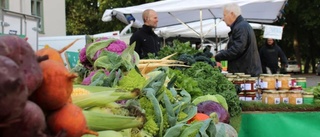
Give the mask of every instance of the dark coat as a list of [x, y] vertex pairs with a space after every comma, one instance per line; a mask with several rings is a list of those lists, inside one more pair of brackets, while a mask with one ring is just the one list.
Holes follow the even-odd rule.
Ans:
[[278, 45], [274, 42], [273, 45], [268, 45], [267, 43], [262, 47], [261, 48], [259, 52], [260, 53], [260, 57], [263, 71], [263, 73], [266, 73], [266, 67], [270, 68], [270, 69], [272, 73], [276, 73], [277, 72], [279, 68], [278, 59], [280, 58], [281, 65], [286, 66], [288, 63], [287, 59], [284, 53]]
[[215, 56], [215, 60], [218, 61], [227, 60], [228, 62], [228, 72], [231, 73], [244, 73], [249, 74], [252, 76], [259, 76], [262, 72], [261, 62], [260, 60], [259, 53], [254, 32], [252, 28], [249, 24], [248, 22], [244, 21], [243, 17], [240, 15], [231, 26], [231, 32], [229, 32], [229, 41], [227, 45], [227, 49], [220, 52]]
[[148, 56], [146, 55], [149, 53], [155, 53], [157, 56], [157, 53], [160, 49], [160, 43], [161, 39], [155, 34], [152, 28], [152, 27], [144, 25], [143, 26], [143, 27], [134, 33], [133, 34], [130, 39], [130, 45], [136, 42], [135, 51], [139, 54], [140, 58], [144, 58]]

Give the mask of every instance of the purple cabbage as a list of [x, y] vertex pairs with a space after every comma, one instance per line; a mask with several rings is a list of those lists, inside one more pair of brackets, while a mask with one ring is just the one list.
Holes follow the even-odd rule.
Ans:
[[[108, 45], [107, 47], [96, 52], [92, 60], [94, 61], [98, 58], [101, 53], [102, 50], [104, 50], [116, 53], [116, 54], [121, 55], [124, 50], [128, 47], [126, 43], [124, 41], [120, 40], [116, 40]], [[80, 61], [81, 64], [90, 69], [91, 67], [92, 69], [92, 64], [90, 62], [87, 58], [86, 53], [86, 47], [90, 46], [94, 43], [92, 43], [87, 45], [86, 46], [85, 48], [81, 49], [79, 57]], [[95, 40], [94, 42], [97, 42], [105, 40], [109, 39], [106, 37], [103, 37]]]
[[227, 110], [224, 108], [218, 103], [214, 101], [212, 101], [208, 100], [210, 101], [205, 101], [200, 103], [197, 105], [197, 109], [198, 113], [203, 113], [209, 115], [214, 112], [218, 115], [219, 121], [220, 122], [227, 123], [227, 125], [230, 121], [230, 116]]

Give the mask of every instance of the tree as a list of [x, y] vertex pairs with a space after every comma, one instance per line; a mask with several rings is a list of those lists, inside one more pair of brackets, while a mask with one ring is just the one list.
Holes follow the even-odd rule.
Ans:
[[292, 49], [293, 46], [294, 52], [294, 56], [300, 65], [302, 64], [302, 60], [305, 61], [305, 68], [304, 72], [307, 73], [309, 70], [310, 61], [313, 68], [313, 72], [315, 72], [315, 62], [316, 62], [315, 58], [319, 58], [319, 55], [315, 52], [320, 50], [319, 43], [319, 35], [316, 35], [317, 31], [320, 27], [320, 18], [318, 14], [320, 4], [320, 0], [311, 0], [305, 1], [289, 0], [284, 10], [284, 13], [282, 17], [279, 21], [280, 24], [285, 26], [284, 29], [283, 42], [287, 44], [287, 48], [288, 47]]
[[66, 14], [67, 20], [66, 18], [67, 25], [66, 23], [67, 29], [67, 35], [81, 35], [86, 34], [90, 35], [100, 33], [119, 30], [123, 29], [125, 26], [125, 24], [115, 19], [110, 22], [103, 22], [101, 19], [105, 9], [110, 9], [120, 7], [132, 6], [154, 1], [156, 0], [129, 0], [131, 1], [123, 0], [66, 0]]

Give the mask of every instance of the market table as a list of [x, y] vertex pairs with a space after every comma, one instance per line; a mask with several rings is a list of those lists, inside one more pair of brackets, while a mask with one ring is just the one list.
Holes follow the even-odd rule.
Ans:
[[320, 110], [315, 112], [244, 112], [242, 115], [241, 125], [239, 133], [239, 137], [320, 137]]

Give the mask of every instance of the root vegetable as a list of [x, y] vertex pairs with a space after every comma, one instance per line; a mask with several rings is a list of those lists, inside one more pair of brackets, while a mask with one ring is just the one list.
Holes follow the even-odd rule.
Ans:
[[17, 122], [17, 119], [20, 115], [21, 114], [27, 100], [28, 96], [28, 92], [27, 87], [24, 80], [23, 75], [19, 70], [19, 66], [11, 59], [7, 57], [3, 56], [0, 55], [0, 77], [1, 75], [0, 82], [0, 109], [1, 107], [0, 116], [0, 127], [5, 127], [15, 122]]
[[75, 42], [79, 40], [80, 39], [77, 39], [75, 40], [71, 43], [67, 45], [60, 50], [57, 50], [48, 46], [48, 45], [44, 48], [41, 49], [36, 52], [37, 57], [38, 56], [41, 56], [48, 55], [49, 59], [50, 60], [54, 60], [60, 62], [64, 64], [64, 62], [61, 56], [61, 52], [62, 53], [72, 46]]
[[7, 36], [1, 36], [0, 39], [0, 55], [2, 55], [11, 58], [19, 67], [19, 71], [23, 73], [23, 77], [26, 79], [26, 83], [28, 88], [28, 92], [30, 96], [31, 95], [33, 91], [37, 89], [40, 85], [42, 81], [42, 73], [33, 50], [27, 41], [17, 36], [11, 35]]
[[98, 133], [90, 130], [88, 129], [86, 124], [86, 120], [83, 114], [82, 109], [75, 105], [70, 103], [69, 103], [64, 106], [61, 109], [57, 110], [48, 116], [47, 123], [50, 130], [51, 131], [55, 134], [56, 134], [64, 130], [66, 132], [67, 136], [68, 137], [80, 137], [85, 134], [92, 134], [98, 136]]
[[64, 65], [56, 61], [52, 60], [47, 60], [40, 63], [40, 66], [43, 72], [43, 82], [39, 88], [31, 95], [30, 99], [36, 103], [43, 109], [46, 111], [55, 110], [60, 108], [67, 103], [71, 95], [73, 88], [73, 79], [77, 77], [76, 74], [70, 73]]
[[46, 123], [44, 114], [40, 107], [34, 103], [30, 101], [27, 101], [26, 105], [20, 117], [20, 121], [11, 125], [11, 126], [4, 128], [1, 129], [0, 136], [3, 137], [44, 137], [46, 136], [45, 132], [46, 128]]

